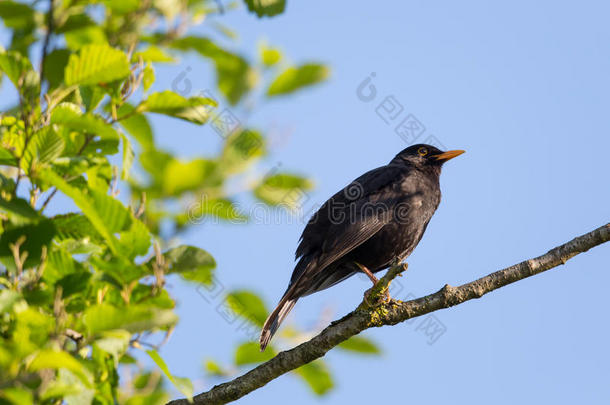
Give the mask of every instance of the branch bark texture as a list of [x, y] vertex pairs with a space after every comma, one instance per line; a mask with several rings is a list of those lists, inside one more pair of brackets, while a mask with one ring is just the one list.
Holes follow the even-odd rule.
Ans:
[[[374, 288], [358, 308], [341, 319], [332, 323], [318, 335], [294, 348], [280, 353], [270, 360], [231, 381], [215, 386], [210, 390], [193, 397], [194, 403], [210, 405], [223, 404], [236, 400], [286, 373], [321, 357], [340, 343], [368, 328], [394, 325], [412, 318], [457, 305], [472, 299], [479, 298], [488, 293], [502, 287], [561, 265], [573, 257], [603, 243], [610, 241], [610, 223], [552, 249], [545, 254], [495, 272], [472, 282], [456, 287], [446, 285], [437, 292], [423, 297], [405, 302], [395, 300], [369, 305], [382, 295], [389, 282], [407, 267], [401, 264], [392, 267], [380, 281], [379, 285], [385, 288]], [[170, 401], [167, 405], [186, 405], [190, 403], [185, 399]]]

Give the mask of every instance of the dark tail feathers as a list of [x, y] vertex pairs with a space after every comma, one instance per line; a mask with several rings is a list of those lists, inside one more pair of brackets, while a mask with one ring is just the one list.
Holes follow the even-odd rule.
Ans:
[[277, 306], [264, 323], [260, 337], [260, 350], [264, 351], [266, 347], [276, 332], [282, 322], [297, 302], [298, 297], [294, 298], [290, 297], [290, 291], [287, 291], [280, 301]]

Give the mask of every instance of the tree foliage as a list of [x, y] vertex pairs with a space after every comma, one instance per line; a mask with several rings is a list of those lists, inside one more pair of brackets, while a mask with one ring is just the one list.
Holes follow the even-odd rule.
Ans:
[[[223, 135], [223, 147], [217, 155], [184, 160], [159, 147], [149, 117], [156, 114], [198, 125], [223, 124], [216, 97], [204, 94], [184, 94], [171, 90], [154, 90], [155, 68], [192, 52], [215, 69], [217, 91], [231, 106], [240, 106], [248, 97], [274, 97], [289, 94], [326, 79], [328, 68], [315, 62], [289, 66], [279, 49], [262, 46], [258, 58], [246, 58], [218, 35], [202, 36], [191, 28], [205, 23], [214, 29], [225, 11], [220, 2], [201, 0], [57, 0], [24, 2], [0, 1], [0, 18], [10, 38], [0, 49], [0, 76], [3, 86], [11, 86], [16, 91], [15, 104], [0, 113], [0, 394], [0, 403], [27, 404], [35, 403], [160, 404], [169, 399], [167, 381], [188, 397], [194, 389], [189, 380], [173, 374], [158, 352], [159, 342], [167, 339], [176, 325], [175, 302], [164, 286], [166, 278], [176, 275], [203, 287], [210, 284], [217, 264], [211, 254], [197, 246], [172, 245], [171, 240], [196, 222], [189, 207], [197, 206], [197, 217], [213, 216], [223, 220], [247, 220], [225, 188], [228, 181], [246, 172], [267, 154], [264, 130], [242, 125]], [[312, 187], [309, 179], [290, 173], [277, 173], [250, 183], [250, 195], [271, 206], [282, 205], [285, 195]], [[232, 291], [227, 298], [235, 312], [247, 309], [247, 321], [258, 327], [268, 313], [263, 301], [253, 291]], [[296, 371], [319, 395], [333, 386], [328, 368], [320, 361]], [[233, 364], [237, 367], [265, 361], [274, 348], [261, 355], [250, 341], [237, 347]], [[259, 16], [274, 16], [285, 9], [285, 1], [245, 1], [245, 8]], [[369, 342], [360, 340], [344, 347], [348, 350], [373, 353], [377, 349]], [[227, 375], [225, 370], [210, 359], [207, 368], [211, 375]], [[157, 369], [141, 365], [139, 349]], [[289, 329], [285, 335], [292, 339], [297, 332]], [[62, 195], [64, 203], [57, 205], [57, 194]]]

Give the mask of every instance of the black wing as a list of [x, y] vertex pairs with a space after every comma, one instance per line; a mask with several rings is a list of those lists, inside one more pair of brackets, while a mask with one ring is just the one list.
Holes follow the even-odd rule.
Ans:
[[295, 282], [305, 270], [312, 276], [351, 251], [369, 239], [391, 220], [392, 216], [391, 210], [397, 197], [396, 190], [392, 190], [392, 184], [397, 184], [397, 179], [405, 175], [407, 168], [403, 166], [392, 166], [388, 165], [369, 171], [355, 180], [328, 200], [322, 206], [310, 220], [304, 230], [295, 257], [310, 257], [316, 261], [315, 270], [308, 266], [297, 266], [291, 280]]

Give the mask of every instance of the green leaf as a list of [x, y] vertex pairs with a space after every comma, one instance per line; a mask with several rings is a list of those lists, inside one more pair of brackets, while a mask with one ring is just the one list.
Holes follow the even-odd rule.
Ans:
[[52, 162], [61, 155], [64, 149], [65, 145], [64, 139], [54, 131], [51, 126], [46, 126], [34, 134], [32, 138], [28, 144], [21, 160], [21, 167], [27, 175], [46, 164]]
[[263, 352], [261, 352], [258, 343], [254, 342], [247, 342], [238, 346], [235, 352], [235, 356], [234, 361], [235, 365], [239, 366], [248, 364], [252, 364], [261, 363], [269, 360], [274, 357], [275, 357], [276, 353], [270, 348]]
[[203, 159], [195, 159], [190, 161], [184, 162], [173, 158], [167, 165], [164, 170], [162, 181], [162, 186], [163, 192], [167, 195], [179, 195], [184, 192], [197, 190], [204, 186], [207, 178], [213, 174], [216, 167], [215, 162]]
[[143, 77], [142, 81], [143, 89], [145, 92], [149, 90], [150, 86], [151, 87], [155, 80], [155, 72], [153, 68], [151, 62], [147, 63], [143, 71]]
[[27, 72], [33, 70], [32, 66], [29, 60], [16, 51], [0, 51], [0, 71], [4, 72], [4, 73], [18, 89], [21, 85], [21, 81]]
[[309, 86], [323, 81], [329, 76], [329, 70], [326, 66], [318, 64], [306, 64], [296, 67], [291, 67], [285, 70], [272, 82], [267, 91], [267, 95], [270, 97], [289, 94], [294, 92], [304, 87]]
[[207, 359], [204, 364], [204, 367], [207, 373], [212, 376], [229, 376], [232, 374], [228, 371], [223, 369], [218, 363], [213, 360], [209, 359]]
[[70, 55], [69, 61], [64, 73], [66, 85], [71, 85], [76, 84], [83, 85], [92, 85], [100, 83], [106, 83], [125, 78], [130, 74], [129, 64], [126, 53], [106, 45], [87, 45], [80, 49], [79, 53]]
[[141, 51], [135, 52], [132, 58], [132, 62], [134, 63], [138, 62], [140, 58], [146, 63], [150, 62], [157, 63], [171, 63], [175, 61], [173, 57], [160, 48], [153, 45]]
[[83, 212], [97, 231], [103, 236], [112, 252], [116, 254], [120, 252], [119, 244], [113, 234], [122, 230], [126, 226], [131, 213], [118, 201], [108, 196], [102, 197], [100, 193], [96, 193], [94, 200], [77, 188], [70, 185], [53, 171], [45, 170], [40, 173], [40, 178], [47, 183], [54, 186], [71, 199]]
[[68, 17], [62, 25], [58, 27], [54, 27], [54, 32], [58, 34], [62, 34], [71, 31], [81, 29], [87, 27], [95, 26], [96, 23], [88, 14], [82, 13], [78, 14], [72, 14], [68, 16]]
[[269, 47], [262, 45], [260, 51], [260, 56], [264, 66], [269, 67], [276, 65], [282, 58], [282, 54], [279, 49]]
[[22, 3], [5, 0], [0, 3], [0, 18], [5, 26], [8, 28], [19, 29], [26, 29], [34, 25], [35, 11], [27, 5]]
[[96, 85], [90, 86], [82, 86], [79, 88], [79, 92], [87, 112], [90, 112], [96, 109], [99, 104], [103, 99], [106, 94], [106, 90], [101, 87]]
[[0, 165], [15, 166], [17, 166], [17, 158], [8, 150], [2, 147], [0, 147]]
[[114, 140], [118, 141], [119, 135], [115, 130], [102, 119], [95, 115], [89, 113], [83, 114], [72, 104], [62, 103], [53, 110], [51, 117], [51, 123], [63, 126], [70, 129], [84, 133], [96, 135], [103, 139]]
[[259, 18], [266, 16], [271, 17], [283, 13], [285, 9], [286, 0], [244, 0], [247, 6], [249, 11], [256, 14]]
[[120, 14], [126, 14], [134, 11], [138, 9], [140, 1], [138, 0], [102, 0], [103, 3], [115, 13]]
[[234, 204], [231, 200], [219, 198], [220, 199], [210, 199], [204, 195], [200, 197], [198, 202], [190, 205], [188, 211], [180, 220], [184, 223], [198, 224], [204, 222], [207, 216], [211, 216], [217, 218], [228, 221], [231, 223], [245, 223], [249, 218], [241, 212], [239, 212]]
[[306, 364], [295, 370], [295, 373], [302, 377], [316, 395], [322, 396], [331, 389], [334, 385], [331, 375], [324, 362], [320, 360], [316, 360], [316, 361]]
[[99, 25], [92, 25], [77, 29], [71, 30], [65, 33], [64, 35], [67, 47], [74, 51], [81, 49], [85, 47], [94, 45], [107, 47], [108, 41], [104, 30]]
[[63, 295], [64, 299], [76, 293], [80, 292], [85, 291], [89, 284], [92, 275], [93, 274], [87, 271], [82, 271], [84, 272], [72, 273], [67, 275], [58, 280], [56, 284], [57, 285], [62, 287]]
[[103, 351], [111, 355], [115, 361], [115, 365], [118, 365], [119, 358], [128, 350], [131, 334], [128, 330], [111, 330], [100, 333], [100, 337], [94, 341], [93, 345]]
[[193, 386], [190, 380], [186, 378], [181, 377], [177, 377], [170, 373], [169, 369], [164, 361], [156, 351], [152, 350], [147, 350], [146, 352], [162, 371], [170, 381], [180, 392], [186, 396], [189, 402], [192, 402], [193, 390]]
[[72, 239], [77, 240], [86, 238], [95, 241], [101, 241], [101, 236], [92, 225], [90, 221], [84, 215], [72, 213], [53, 216], [52, 219], [56, 228], [57, 232], [56, 238], [59, 240]]
[[216, 102], [212, 99], [201, 97], [197, 97], [185, 98], [178, 94], [170, 91], [159, 92], [151, 93], [146, 100], [141, 103], [136, 109], [139, 112], [150, 112], [163, 114], [188, 121], [198, 124], [204, 124], [209, 118], [209, 113], [210, 107], [216, 106]]
[[20, 405], [33, 405], [33, 395], [29, 390], [21, 388], [13, 387], [5, 387], [0, 392], [0, 397], [8, 401], [7, 404]]
[[120, 329], [124, 329], [132, 333], [136, 333], [165, 327], [173, 325], [177, 322], [177, 316], [170, 310], [163, 310], [146, 305], [132, 305], [122, 308], [115, 307], [104, 303], [88, 307], [83, 316], [83, 323], [89, 334], [93, 335], [105, 331]]
[[45, 369], [53, 369], [57, 370], [62, 369], [66, 369], [74, 373], [85, 386], [92, 387], [92, 376], [88, 369], [76, 359], [66, 352], [46, 349], [38, 352], [29, 365], [28, 369], [31, 371], [39, 371]]
[[381, 351], [374, 342], [367, 338], [359, 336], [354, 336], [339, 344], [338, 347], [344, 350], [366, 354], [380, 354]]
[[261, 326], [264, 324], [268, 314], [267, 308], [261, 298], [253, 292], [246, 290], [235, 290], [227, 294], [226, 301], [230, 308], [237, 314], [243, 317], [256, 325]]
[[21, 295], [18, 292], [10, 290], [0, 290], [0, 313], [4, 314], [5, 313], [11, 312], [13, 307], [15, 303], [21, 299]]
[[254, 195], [260, 200], [272, 206], [284, 206], [290, 209], [295, 209], [301, 207], [308, 197], [306, 193], [314, 187], [311, 181], [303, 177], [291, 174], [277, 173], [266, 177], [260, 185], [255, 188]]
[[146, 148], [153, 145], [153, 134], [152, 129], [145, 115], [134, 112], [136, 108], [129, 104], [125, 103], [119, 108], [117, 112], [119, 119], [119, 124], [132, 136], [133, 136], [140, 145]]
[[220, 159], [220, 168], [225, 172], [229, 174], [235, 174], [243, 171], [258, 159], [265, 155], [265, 144], [263, 136], [257, 131], [246, 129], [246, 130], [235, 132], [227, 138]]
[[42, 218], [26, 200], [19, 198], [14, 198], [9, 201], [0, 196], [0, 212], [4, 214], [14, 225], [21, 225], [39, 221]]
[[126, 136], [122, 135], [121, 136], [123, 143], [123, 155], [121, 175], [121, 179], [125, 180], [129, 179], [131, 167], [132, 167], [135, 155], [133, 149], [129, 140]]
[[[178, 273], [187, 280], [200, 282], [208, 285], [212, 280], [212, 270], [216, 267], [216, 263], [213, 257], [207, 251], [193, 246], [182, 245], [175, 248], [171, 249], [164, 253], [165, 260], [168, 267], [169, 273]], [[155, 259], [153, 258], [149, 263], [150, 267]]]
[[55, 229], [51, 220], [43, 220], [37, 223], [8, 229], [5, 229], [0, 238], [0, 260], [6, 266], [12, 270], [16, 268], [13, 253], [10, 247], [11, 244], [15, 244], [24, 236], [26, 241], [20, 246], [20, 253], [28, 252], [23, 268], [37, 266], [40, 262], [43, 247], [49, 245], [55, 233]]
[[253, 73], [245, 59], [238, 55], [230, 52], [222, 48], [209, 39], [202, 37], [188, 36], [174, 41], [171, 45], [174, 48], [185, 51], [192, 50], [197, 52], [207, 58], [211, 59], [215, 66], [216, 70], [218, 88], [227, 98], [232, 105], [237, 104], [247, 92], [251, 90], [254, 84]]
[[50, 88], [55, 88], [64, 82], [64, 75], [65, 67], [67, 66], [70, 55], [70, 51], [67, 49], [55, 49], [46, 56], [44, 67], [44, 77], [48, 80]]
[[130, 259], [147, 254], [148, 251], [151, 245], [151, 236], [149, 231], [145, 224], [138, 219], [132, 217], [129, 229], [120, 233], [120, 241], [125, 256], [130, 258]]

